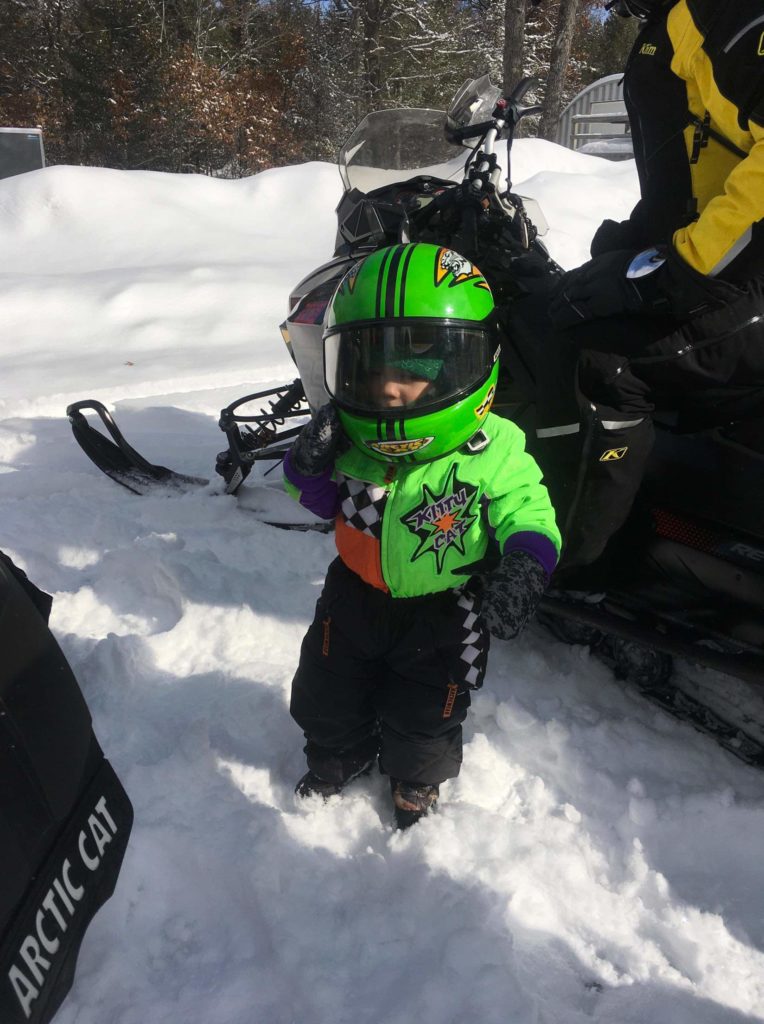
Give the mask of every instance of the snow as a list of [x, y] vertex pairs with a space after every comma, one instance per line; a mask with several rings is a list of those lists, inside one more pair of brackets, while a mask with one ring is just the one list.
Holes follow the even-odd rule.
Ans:
[[[116, 894], [96, 916], [83, 944], [75, 983], [56, 1024], [165, 1024], [411, 1024], [575, 1024], [589, 1020], [618, 1024], [733, 1024], [764, 1019], [763, 778], [706, 739], [643, 701], [580, 647], [565, 647], [534, 626], [514, 644], [495, 643], [484, 690], [474, 697], [461, 776], [443, 787], [440, 812], [403, 834], [393, 832], [386, 783], [378, 775], [356, 782], [341, 799], [297, 801], [292, 788], [303, 770], [302, 737], [287, 713], [291, 677], [333, 547], [332, 536], [276, 530], [244, 507], [277, 507], [283, 496], [272, 477], [242, 501], [219, 494], [216, 483], [192, 494], [133, 497], [98, 472], [75, 445], [63, 412], [68, 402], [90, 396], [110, 404], [128, 439], [150, 459], [207, 478], [224, 440], [216, 416], [234, 398], [295, 375], [278, 332], [291, 286], [332, 252], [340, 184], [335, 168], [314, 162], [237, 181], [57, 166], [0, 182], [0, 299], [4, 328], [0, 360], [0, 545], [55, 599], [51, 625], [83, 687], [100, 740], [135, 804], [135, 824]], [[637, 196], [634, 164], [611, 162], [526, 139], [514, 148], [515, 189], [539, 200], [552, 228], [546, 239], [556, 260], [569, 267], [586, 259], [589, 237], [603, 216], [624, 217]]]

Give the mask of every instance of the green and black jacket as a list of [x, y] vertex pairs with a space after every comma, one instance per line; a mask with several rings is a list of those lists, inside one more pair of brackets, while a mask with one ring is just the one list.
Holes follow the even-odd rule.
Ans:
[[463, 586], [471, 573], [487, 567], [486, 562], [518, 548], [534, 556], [549, 575], [554, 570], [561, 543], [553, 509], [536, 461], [525, 450], [525, 436], [514, 423], [489, 413], [477, 442], [424, 464], [382, 463], [352, 446], [337, 458], [336, 465], [321, 477], [306, 478], [295, 471], [288, 454], [284, 464], [286, 489], [303, 505], [324, 518], [334, 515], [337, 550], [344, 564], [368, 584], [395, 597], [417, 597]]
[[672, 242], [683, 260], [700, 273], [739, 282], [764, 274], [764, 6], [761, 0], [681, 0], [647, 23], [637, 38], [625, 72], [624, 95], [631, 124], [642, 198], [629, 219], [634, 246]]

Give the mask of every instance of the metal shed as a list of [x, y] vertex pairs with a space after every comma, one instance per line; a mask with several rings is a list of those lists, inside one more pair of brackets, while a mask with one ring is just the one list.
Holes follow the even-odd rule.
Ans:
[[623, 97], [623, 74], [613, 74], [600, 79], [584, 88], [561, 113], [556, 139], [558, 143], [574, 150], [613, 159], [628, 159], [634, 157], [628, 117]]
[[0, 127], [0, 179], [33, 170], [45, 167], [45, 160], [42, 131], [35, 128], [22, 128]]

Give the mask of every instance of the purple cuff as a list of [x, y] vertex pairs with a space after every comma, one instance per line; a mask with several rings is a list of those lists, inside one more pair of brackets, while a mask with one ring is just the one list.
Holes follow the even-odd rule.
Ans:
[[332, 479], [333, 467], [328, 467], [320, 476], [306, 476], [297, 472], [291, 462], [291, 449], [286, 455], [283, 461], [283, 470], [285, 478], [300, 492], [299, 503], [320, 518], [328, 520], [333, 519], [339, 510], [338, 489], [336, 482]]
[[558, 561], [558, 552], [552, 541], [544, 535], [531, 531], [521, 531], [510, 536], [504, 545], [502, 554], [506, 555], [513, 550], [520, 550], [529, 554], [539, 562], [550, 577]]

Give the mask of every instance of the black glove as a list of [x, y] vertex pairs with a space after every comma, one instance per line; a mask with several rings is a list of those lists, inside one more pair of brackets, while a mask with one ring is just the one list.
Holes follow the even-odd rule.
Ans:
[[512, 550], [503, 558], [496, 569], [481, 578], [483, 584], [481, 613], [488, 629], [493, 636], [503, 640], [511, 640], [517, 636], [532, 616], [548, 584], [548, 575], [538, 560], [530, 554], [521, 550]]
[[328, 468], [333, 465], [340, 440], [343, 435], [341, 424], [336, 409], [332, 403], [327, 403], [319, 409], [311, 421], [303, 427], [290, 449], [290, 461], [295, 470], [302, 475], [312, 477], [319, 476]]
[[638, 243], [635, 237], [635, 229], [631, 220], [617, 222], [606, 218], [600, 225], [592, 238], [590, 245], [590, 253], [593, 258], [615, 250], [636, 249]]
[[548, 256], [537, 250], [532, 249], [510, 258], [509, 267], [511, 275], [522, 278], [555, 278], [560, 272], [558, 267]]
[[552, 297], [549, 314], [556, 328], [565, 329], [595, 319], [629, 313], [668, 315], [684, 320], [734, 300], [740, 292], [735, 286], [700, 274], [683, 261], [674, 250], [653, 248], [635, 254], [632, 250], [619, 250], [599, 256], [563, 276]]

